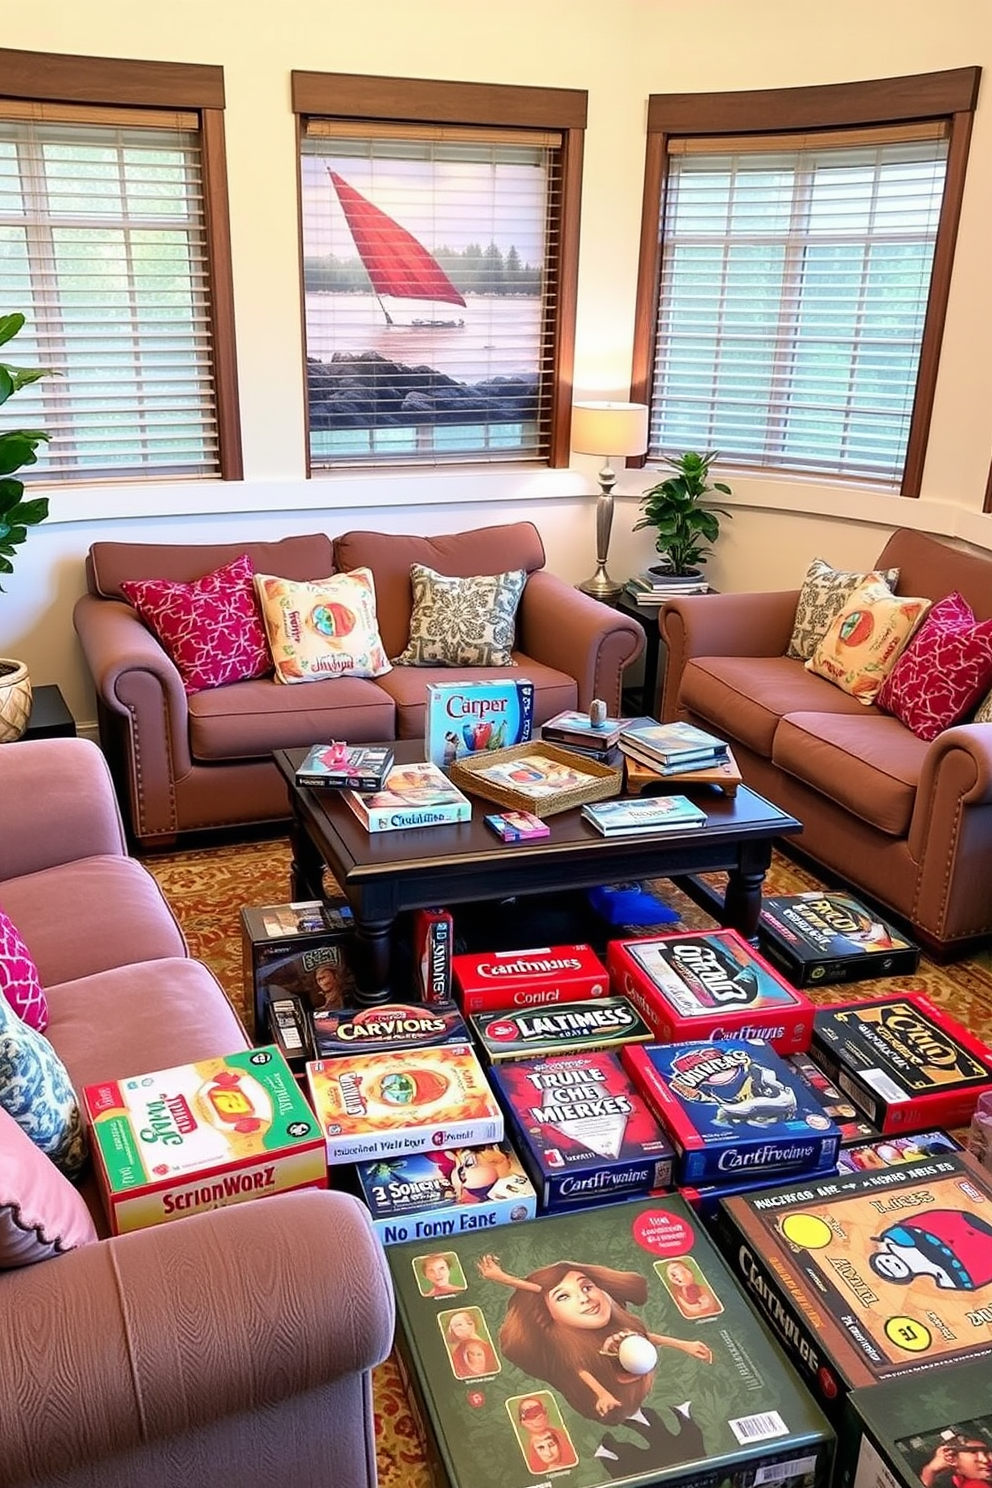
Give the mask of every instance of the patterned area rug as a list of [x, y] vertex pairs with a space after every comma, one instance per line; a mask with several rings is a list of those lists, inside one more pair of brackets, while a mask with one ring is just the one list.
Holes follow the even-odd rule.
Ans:
[[[285, 838], [146, 857], [143, 861], [158, 880], [184, 932], [192, 954], [211, 967], [244, 1023], [251, 1024], [244, 993], [239, 911], [243, 904], [261, 905], [284, 902], [289, 896], [290, 849]], [[812, 991], [813, 999], [831, 1003], [878, 992], [921, 990], [988, 1042], [992, 1042], [992, 963], [987, 952], [973, 959], [942, 967], [923, 958], [916, 974]], [[411, 1407], [394, 1355], [374, 1372], [378, 1472], [381, 1488], [436, 1488], [419, 1423]], [[709, 928], [714, 922], [687, 896], [663, 880], [651, 886], [680, 919], [658, 930]], [[793, 861], [777, 854], [765, 885], [768, 893], [794, 893], [821, 887], [817, 879]], [[642, 927], [636, 933], [651, 934], [651, 927]]]

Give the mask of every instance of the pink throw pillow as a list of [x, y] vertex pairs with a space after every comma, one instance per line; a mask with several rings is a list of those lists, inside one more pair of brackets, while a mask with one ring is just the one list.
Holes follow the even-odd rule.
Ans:
[[4, 1109], [0, 1109], [0, 1270], [29, 1265], [97, 1240], [98, 1236], [90, 1213], [81, 1195]]
[[244, 554], [190, 584], [165, 580], [123, 581], [120, 588], [161, 643], [179, 671], [187, 694], [262, 675], [272, 669], [272, 660], [253, 583], [254, 571], [249, 555]]
[[25, 943], [7, 914], [0, 907], [0, 992], [24, 1023], [40, 1033], [47, 1027], [49, 1015], [47, 1001], [35, 963]]
[[918, 737], [927, 742], [966, 716], [992, 684], [992, 620], [976, 622], [972, 609], [957, 591], [934, 605], [880, 690], [877, 706], [899, 718]]

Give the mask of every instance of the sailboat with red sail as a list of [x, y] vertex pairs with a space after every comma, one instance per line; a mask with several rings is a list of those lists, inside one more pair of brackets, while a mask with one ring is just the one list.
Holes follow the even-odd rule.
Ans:
[[[357, 250], [388, 325], [396, 323], [382, 300], [386, 298], [466, 306], [465, 299], [435, 259], [411, 233], [360, 193], [329, 166], [328, 171]], [[448, 319], [432, 316], [414, 318], [411, 323], [416, 326], [456, 327], [464, 325], [464, 319]]]

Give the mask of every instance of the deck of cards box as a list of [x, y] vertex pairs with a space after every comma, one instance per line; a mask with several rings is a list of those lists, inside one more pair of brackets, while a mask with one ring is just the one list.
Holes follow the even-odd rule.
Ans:
[[496, 1066], [492, 1072], [493, 1085], [507, 1116], [510, 1135], [537, 1190], [542, 1210], [636, 1196], [673, 1186], [673, 1148], [642, 1095], [635, 1088], [614, 1052], [596, 1052], [519, 1060]]
[[113, 1234], [121, 1234], [213, 1208], [294, 1189], [327, 1187], [327, 1170], [324, 1143], [316, 1121], [283, 1057], [275, 1047], [242, 1051], [169, 1069], [96, 1083], [83, 1089], [82, 1104], [90, 1129], [96, 1174]]
[[433, 1247], [419, 1241], [390, 1246], [386, 1253], [397, 1301], [399, 1358], [424, 1425], [437, 1488], [542, 1488], [565, 1481], [573, 1488], [762, 1488], [826, 1488], [830, 1475], [834, 1434], [691, 1213], [677, 1196], [668, 1195], [550, 1217], [446, 1240], [433, 1248], [445, 1260], [443, 1293], [431, 1295], [424, 1278]]
[[766, 957], [782, 970], [796, 986], [822, 985], [913, 973], [919, 964], [920, 949], [850, 894], [819, 891], [763, 898], [759, 925], [759, 942]]
[[919, 993], [905, 993], [817, 1009], [811, 1054], [881, 1133], [968, 1125], [980, 1094], [992, 1088], [992, 1052], [968, 1030]]
[[616, 1047], [626, 1043], [652, 1041], [654, 1034], [626, 998], [605, 997], [581, 1002], [552, 1004], [531, 1009], [470, 1014], [468, 1022], [473, 1036], [487, 1061], [494, 1064], [514, 1059], [552, 1056]]
[[749, 1176], [784, 1179], [834, 1168], [840, 1143], [840, 1132], [786, 1061], [768, 1044], [737, 1039], [662, 1045], [627, 1045], [621, 1051], [621, 1060], [676, 1146], [678, 1184], [708, 1184]]
[[318, 1012], [311, 1015], [312, 1039], [316, 1057], [323, 1060], [357, 1053], [411, 1051], [453, 1043], [468, 1044], [469, 1036], [465, 1022], [454, 1005], [440, 1006], [405, 1003], [387, 1003], [368, 1008]]
[[253, 1009], [255, 1036], [268, 1037], [266, 1002], [289, 994], [299, 996], [311, 1008], [348, 1006], [354, 991], [354, 978], [349, 962], [355, 933], [352, 911], [344, 901], [332, 903], [321, 900], [259, 906], [245, 906], [241, 911], [243, 978], [246, 1004]]
[[922, 1392], [918, 1378], [900, 1378], [850, 1393], [847, 1399], [836, 1474], [837, 1488], [940, 1488], [978, 1488], [992, 1481], [992, 1393], [988, 1360], [982, 1360], [944, 1366]]
[[653, 937], [611, 941], [606, 951], [613, 992], [629, 997], [662, 1042], [733, 1037], [766, 1040], [782, 1053], [801, 1052], [809, 1049], [814, 1011], [812, 1003], [783, 979], [735, 930], [725, 929], [708, 932], [675, 932]]
[[457, 954], [452, 960], [456, 998], [465, 1014], [525, 1008], [604, 997], [609, 993], [609, 973], [589, 944], [577, 944], [493, 952]]
[[357, 1164], [357, 1176], [363, 1198], [370, 1211], [373, 1227], [385, 1246], [409, 1240], [430, 1241], [435, 1244], [450, 1237], [534, 1218], [538, 1201], [535, 1190], [513, 1148], [505, 1141], [484, 1146], [461, 1147]]

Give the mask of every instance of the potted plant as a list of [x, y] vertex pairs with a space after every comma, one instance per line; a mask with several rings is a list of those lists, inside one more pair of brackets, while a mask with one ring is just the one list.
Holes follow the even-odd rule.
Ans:
[[[49, 501], [43, 497], [24, 501], [24, 483], [16, 478], [15, 472], [36, 462], [38, 445], [50, 438], [46, 432], [37, 430], [13, 429], [0, 432], [0, 576], [12, 574], [15, 551], [26, 539], [29, 529], [48, 517]], [[31, 686], [26, 665], [18, 660], [0, 657], [0, 743], [18, 739], [24, 730], [31, 710]], [[48, 374], [48, 369], [19, 368], [0, 361], [0, 406], [21, 389]], [[26, 323], [23, 313], [0, 316], [0, 347], [12, 340]]]
[[729, 495], [732, 489], [723, 482], [709, 482], [710, 467], [719, 457], [717, 452], [700, 453], [688, 451], [676, 457], [666, 456], [666, 462], [675, 472], [646, 491], [641, 500], [643, 514], [634, 526], [633, 531], [651, 527], [656, 529], [656, 548], [664, 562], [651, 571], [674, 577], [696, 577], [711, 554], [710, 545], [719, 535], [721, 517], [730, 518], [732, 514], [704, 500], [714, 491]]

